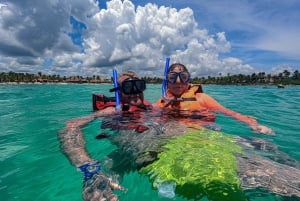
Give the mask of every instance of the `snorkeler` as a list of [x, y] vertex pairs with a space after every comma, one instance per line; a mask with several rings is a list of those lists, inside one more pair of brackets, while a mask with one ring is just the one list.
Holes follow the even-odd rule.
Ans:
[[[116, 189], [124, 191], [125, 189], [120, 186], [109, 177], [101, 171], [101, 166], [98, 161], [90, 157], [86, 150], [83, 135], [81, 128], [82, 127], [99, 117], [103, 117], [110, 116], [116, 113], [115, 105], [105, 108], [85, 117], [77, 118], [67, 122], [65, 128], [59, 132], [59, 137], [61, 141], [61, 147], [73, 165], [83, 172], [84, 178], [84, 182], [82, 194], [84, 200], [99, 200], [106, 199], [104, 200], [114, 201], [119, 199], [111, 191]], [[118, 91], [120, 96], [120, 101], [124, 111], [127, 115], [131, 112], [151, 110], [152, 107], [150, 103], [145, 100], [143, 92], [146, 88], [145, 81], [140, 79], [133, 71], [128, 71], [119, 76], [117, 81], [119, 86], [111, 90], [114, 91]]]
[[164, 96], [157, 101], [155, 105], [173, 114], [175, 110], [178, 116], [182, 115], [187, 116], [188, 112], [192, 113], [192, 118], [197, 110], [198, 111], [198, 115], [205, 120], [208, 119], [214, 121], [213, 114], [210, 112], [220, 112], [228, 116], [234, 117], [236, 119], [249, 125], [252, 130], [257, 133], [268, 134], [274, 134], [273, 130], [265, 126], [258, 123], [255, 117], [249, 116], [244, 115], [229, 109], [223, 106], [213, 98], [207, 94], [202, 91], [201, 85], [193, 85], [189, 83], [190, 79], [190, 73], [184, 65], [180, 63], [174, 63], [168, 68], [166, 77], [167, 83], [167, 88], [165, 96]]
[[[62, 149], [68, 157], [72, 164], [82, 171], [84, 180], [82, 194], [84, 200], [106, 200], [115, 201], [119, 199], [112, 190], [126, 191], [111, 174], [110, 170], [118, 175], [136, 171], [147, 175], [160, 195], [165, 196], [165, 189], [161, 187], [173, 187], [167, 196], [178, 194], [188, 199], [199, 199], [205, 196], [211, 200], [238, 200], [230, 197], [236, 195], [245, 201], [243, 190], [261, 188], [285, 196], [300, 196], [299, 182], [300, 170], [292, 167], [299, 167], [297, 162], [291, 167], [254, 154], [253, 150], [247, 151], [253, 147], [258, 147], [251, 139], [247, 140], [233, 137], [219, 132], [206, 129], [200, 125], [184, 124], [181, 118], [172, 118], [166, 115], [161, 116], [152, 111], [148, 102], [144, 100], [143, 93], [146, 87], [136, 74], [129, 72], [120, 76], [118, 80], [119, 86], [115, 87], [112, 91], [116, 90], [120, 92], [121, 105], [125, 111], [117, 112], [114, 106], [109, 106], [90, 115], [68, 121], [66, 127], [59, 134]], [[148, 128], [141, 133], [136, 127], [132, 129], [125, 129], [108, 125], [111, 129], [119, 132], [106, 136], [116, 148], [101, 163], [90, 156], [87, 152], [81, 128], [98, 117], [101, 117], [115, 121], [115, 125], [124, 124], [137, 123]], [[120, 123], [121, 118], [125, 116], [125, 121]], [[218, 187], [217, 191], [211, 191], [214, 187]], [[140, 117], [139, 121], [131, 116]], [[216, 194], [221, 197], [215, 199]], [[110, 163], [108, 168], [106, 162]], [[242, 151], [245, 147], [246, 152]], [[284, 186], [286, 188], [278, 188]]]

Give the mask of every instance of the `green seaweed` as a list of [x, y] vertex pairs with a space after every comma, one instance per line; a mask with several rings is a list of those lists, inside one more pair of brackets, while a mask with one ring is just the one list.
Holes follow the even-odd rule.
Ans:
[[241, 189], [239, 187], [239, 181], [237, 173], [237, 166], [236, 153], [242, 153], [242, 148], [236, 144], [232, 136], [224, 134], [220, 132], [205, 129], [195, 130], [190, 129], [186, 134], [171, 139], [164, 145], [165, 151], [158, 154], [158, 159], [140, 170], [143, 173], [149, 175], [156, 188], [157, 183], [165, 181], [172, 181], [176, 183], [176, 193], [190, 199], [198, 200], [205, 196], [211, 200], [246, 200]]

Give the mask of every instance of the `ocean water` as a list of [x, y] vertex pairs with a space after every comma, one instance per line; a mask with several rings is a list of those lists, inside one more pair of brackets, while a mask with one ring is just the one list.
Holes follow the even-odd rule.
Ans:
[[[0, 199], [5, 201], [16, 200], [44, 200], [55, 201], [59, 200], [70, 201], [82, 200], [81, 196], [82, 182], [82, 174], [75, 169], [69, 162], [66, 156], [62, 153], [57, 135], [58, 131], [64, 127], [65, 122], [73, 118], [92, 113], [91, 98], [91, 93], [103, 93], [107, 95], [113, 95], [108, 92], [110, 85], [48, 85], [0, 85]], [[229, 117], [219, 114], [216, 123], [222, 128], [222, 132], [234, 135], [256, 137], [270, 141], [278, 146], [279, 150], [300, 161], [300, 104], [300, 86], [288, 86], [284, 89], [280, 89], [273, 86], [226, 86], [204, 85], [204, 90], [225, 106], [245, 114], [257, 117], [259, 122], [274, 129], [276, 136], [270, 136], [255, 134], [245, 125]], [[186, 200], [179, 197], [170, 199], [159, 196], [157, 190], [153, 188], [147, 176], [133, 172], [121, 178], [121, 184], [130, 190], [125, 194], [119, 192], [120, 200], [143, 200], [147, 201], [162, 200]], [[100, 133], [99, 119], [84, 128], [84, 135], [88, 151], [92, 157], [102, 160], [113, 148], [108, 141], [96, 141], [95, 136]], [[160, 96], [161, 90], [159, 85], [148, 85], [144, 96], [151, 102], [155, 102]], [[267, 201], [272, 200], [282, 200], [283, 198], [270, 194], [258, 193], [249, 200]], [[291, 198], [286, 200], [298, 200], [298, 198]]]

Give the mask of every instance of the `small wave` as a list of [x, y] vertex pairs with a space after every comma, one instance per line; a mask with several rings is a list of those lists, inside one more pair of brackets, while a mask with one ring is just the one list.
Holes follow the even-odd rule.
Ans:
[[20, 151], [28, 147], [28, 146], [21, 145], [5, 144], [1, 144], [0, 149], [1, 150], [0, 153], [0, 161], [3, 161], [11, 157], [12, 157], [17, 154], [21, 152]]

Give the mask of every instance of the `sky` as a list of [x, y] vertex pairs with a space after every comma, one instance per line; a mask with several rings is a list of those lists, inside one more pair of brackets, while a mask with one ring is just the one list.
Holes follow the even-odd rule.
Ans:
[[166, 58], [171, 58], [170, 63], [180, 62], [187, 66], [191, 73], [192, 77], [214, 76], [240, 74], [249, 74], [263, 72], [274, 74], [287, 70], [293, 72], [300, 69], [300, 0], [200, 0], [155, 0], [151, 1], [137, 0], [113, 0], [109, 1], [91, 0], [0, 0], [0, 72], [42, 73], [52, 75], [70, 76], [75, 75], [88, 76], [97, 75], [105, 77], [110, 77], [114, 68], [119, 72], [127, 70], [133, 70], [141, 76], [159, 77], [163, 75]]

